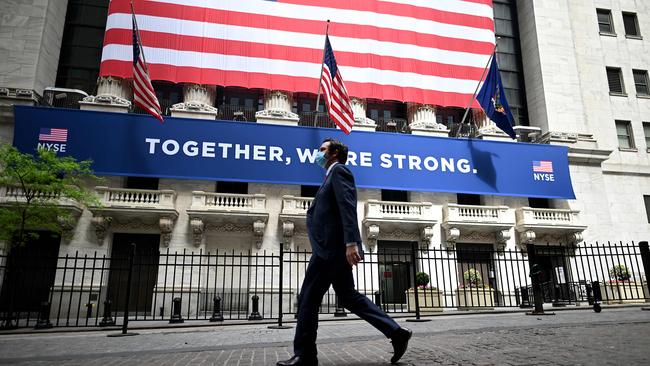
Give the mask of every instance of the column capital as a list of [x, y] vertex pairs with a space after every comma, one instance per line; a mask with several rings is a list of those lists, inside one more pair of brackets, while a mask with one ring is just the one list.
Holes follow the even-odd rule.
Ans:
[[264, 110], [256, 112], [256, 117], [257, 123], [285, 125], [297, 126], [300, 119], [298, 115], [292, 112], [293, 98], [292, 93], [279, 90], [266, 90], [264, 94]]
[[371, 119], [366, 116], [367, 112], [367, 103], [365, 99], [355, 97], [351, 97], [351, 106], [353, 111], [354, 123], [353, 129], [359, 131], [376, 131], [377, 125], [375, 121]]
[[184, 102], [175, 104], [170, 109], [173, 117], [181, 117], [213, 120], [217, 118], [218, 109], [213, 106], [216, 93], [216, 87], [212, 85], [205, 85], [189, 83], [185, 83], [183, 87]]
[[131, 85], [130, 80], [112, 76], [103, 76], [98, 79], [97, 85], [98, 87], [96, 96], [89, 96], [84, 98], [79, 102], [81, 110], [89, 110], [124, 113], [128, 113], [132, 103], [129, 100], [132, 94]]
[[428, 104], [412, 103], [410, 101], [407, 105], [407, 112], [409, 127], [413, 135], [443, 136], [447, 138], [449, 131], [445, 125], [437, 123], [436, 112], [436, 107]]

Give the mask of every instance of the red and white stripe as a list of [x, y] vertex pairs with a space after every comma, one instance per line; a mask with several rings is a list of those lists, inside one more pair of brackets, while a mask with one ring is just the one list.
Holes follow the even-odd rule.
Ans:
[[149, 77], [146, 66], [142, 58], [142, 50], [139, 55], [141, 55], [137, 62], [133, 68], [133, 83], [134, 103], [160, 121], [163, 122], [162, 112]]
[[[142, 42], [152, 79], [182, 82], [315, 93], [322, 59], [322, 39], [326, 20], [331, 19], [329, 36], [335, 46], [338, 67], [346, 76], [346, 86], [351, 96], [384, 100], [394, 100], [464, 107], [470, 99], [493, 49], [495, 41], [492, 0], [332, 0], [327, 2], [311, 0], [134, 0]], [[129, 0], [112, 0], [109, 9], [100, 74], [127, 78], [131, 76], [131, 18]]]
[[328, 65], [323, 64], [321, 83], [327, 104], [330, 118], [336, 123], [339, 128], [347, 134], [351, 133], [354, 123], [353, 112], [350, 99], [344, 85], [341, 75], [340, 69], [339, 69], [333, 81]]

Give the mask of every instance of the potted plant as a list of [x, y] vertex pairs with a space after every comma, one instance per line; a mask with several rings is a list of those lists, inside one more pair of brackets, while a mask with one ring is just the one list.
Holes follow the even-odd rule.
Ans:
[[[429, 286], [430, 278], [428, 274], [423, 272], [418, 272], [415, 279], [418, 295], [418, 304], [420, 311], [442, 311], [441, 304], [441, 292], [435, 287]], [[408, 305], [408, 309], [411, 313], [415, 311], [415, 292], [414, 288], [410, 288], [407, 291]]]
[[618, 264], [611, 267], [609, 271], [610, 280], [601, 284], [601, 293], [603, 297], [603, 301], [607, 303], [622, 303], [645, 302], [645, 297], [644, 290], [642, 284], [637, 284], [633, 279], [629, 268], [624, 264]]
[[483, 284], [481, 273], [474, 268], [471, 268], [463, 273], [463, 282], [459, 287], [457, 291], [458, 307], [462, 310], [475, 308], [490, 309], [494, 307], [494, 296], [492, 288]]

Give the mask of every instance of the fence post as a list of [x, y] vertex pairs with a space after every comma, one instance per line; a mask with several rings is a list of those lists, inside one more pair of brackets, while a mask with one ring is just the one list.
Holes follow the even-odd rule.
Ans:
[[529, 269], [531, 280], [533, 292], [534, 304], [534, 310], [531, 312], [526, 312], [527, 315], [556, 315], [552, 312], [544, 312], [543, 305], [543, 295], [541, 289], [541, 285], [539, 281], [539, 278], [542, 273], [541, 268], [537, 263], [536, 252], [536, 248], [534, 244], [527, 244], [527, 253], [529, 265]]
[[334, 317], [347, 317], [347, 314], [345, 310], [340, 304], [340, 302], [338, 294], [335, 294], [335, 310]]
[[262, 320], [263, 318], [259, 312], [259, 296], [255, 294], [256, 295], [253, 295], [251, 299], [252, 301], [252, 311], [248, 319], [250, 321], [258, 320]]
[[169, 321], [170, 324], [175, 323], [183, 323], [184, 321], [181, 314], [182, 308], [182, 299], [179, 297], [175, 297], [172, 301], [172, 315]]
[[14, 318], [14, 303], [15, 289], [16, 287], [14, 283], [15, 282], [12, 277], [16, 277], [15, 274], [17, 270], [13, 268], [13, 262], [11, 252], [7, 252], [7, 263], [5, 269], [5, 274], [4, 285], [8, 286], [9, 300], [9, 304], [7, 309], [4, 313], [4, 315], [0, 329], [5, 330], [9, 330], [18, 328], [18, 317]]
[[127, 280], [127, 284], [125, 300], [125, 306], [123, 322], [122, 327], [122, 332], [117, 334], [110, 334], [106, 336], [111, 337], [131, 336], [138, 335], [138, 333], [128, 333], [128, 324], [129, 310], [131, 287], [132, 275], [133, 269], [135, 252], [136, 248], [136, 243], [131, 243], [129, 255], [129, 266]]
[[278, 306], [278, 324], [267, 327], [270, 329], [288, 329], [292, 326], [284, 326], [283, 323], [283, 277], [284, 265], [283, 267], [284, 259], [284, 243], [280, 242], [279, 263], [279, 283]]
[[211, 322], [223, 321], [224, 319], [223, 315], [221, 311], [221, 299], [220, 297], [215, 295], [213, 298], [213, 313], [210, 319], [208, 320]]
[[414, 298], [416, 314], [416, 319], [406, 319], [407, 322], [426, 322], [432, 319], [421, 319], [420, 315], [419, 298], [418, 294], [417, 277], [417, 258], [418, 242], [413, 242], [411, 248], [412, 272], [413, 277]]
[[51, 304], [47, 301], [41, 302], [39, 314], [37, 322], [34, 329], [48, 329], [53, 327], [53, 326], [50, 320], [50, 306]]
[[103, 317], [100, 323], [99, 322], [99, 326], [103, 327], [108, 326], [114, 326], [116, 323], [114, 319], [112, 318], [111, 313], [111, 304], [112, 304], [110, 299], [108, 299], [104, 301], [104, 310]]
[[[647, 289], [649, 298], [650, 296], [650, 250], [649, 246], [648, 241], [640, 241], [639, 244], [641, 254], [642, 262], [644, 267], [645, 275], [645, 285], [644, 293]], [[650, 307], [645, 307], [641, 310], [650, 310]], [[648, 301], [647, 297], [645, 301]]]

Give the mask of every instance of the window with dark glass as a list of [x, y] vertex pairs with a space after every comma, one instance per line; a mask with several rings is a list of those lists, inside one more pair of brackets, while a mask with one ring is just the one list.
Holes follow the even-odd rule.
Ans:
[[124, 184], [125, 184], [124, 188], [135, 189], [158, 190], [159, 184], [159, 178], [143, 177], [126, 177]]
[[248, 194], [248, 182], [241, 182], [221, 181], [217, 181], [216, 186], [216, 193], [239, 194]]
[[369, 101], [367, 105], [368, 116], [377, 123], [376, 131], [403, 133], [407, 131], [407, 120], [406, 105], [403, 103], [376, 101]]
[[625, 121], [617, 120], [615, 122], [619, 148], [628, 149], [634, 148], [633, 136], [632, 134], [631, 125], [631, 121]]
[[545, 198], [534, 198], [532, 197], [528, 199], [529, 203], [529, 207], [534, 208], [548, 209], [551, 208], [551, 202], [549, 199]]
[[260, 90], [240, 88], [238, 87], [217, 87], [216, 98], [216, 103], [218, 110], [218, 118], [223, 120], [246, 121], [255, 121], [255, 113], [263, 108], [263, 92]]
[[408, 193], [407, 191], [397, 190], [390, 190], [382, 189], [381, 192], [381, 200], [384, 201], [404, 202], [408, 202]]
[[55, 86], [65, 88], [80, 89], [91, 95], [95, 92], [100, 65], [104, 34], [108, 12], [109, 0], [70, 0], [67, 5], [67, 9], [61, 46]]
[[319, 186], [305, 185], [301, 185], [301, 192], [300, 196], [303, 197], [315, 197], [317, 192], [320, 187]]
[[637, 15], [636, 13], [623, 12], [622, 17], [623, 15], [623, 20], [625, 31], [627, 37], [640, 37], [639, 25]]
[[[152, 86], [154, 87], [155, 93], [160, 105], [163, 115], [167, 116], [171, 115], [170, 107], [183, 101], [183, 88], [182, 84], [178, 84], [165, 81], [152, 81]], [[145, 110], [134, 104], [133, 112], [139, 114], [149, 114]]]
[[650, 223], [650, 195], [644, 195], [644, 200], [646, 212], [648, 223]]
[[606, 70], [608, 82], [610, 93], [617, 94], [625, 94], [625, 91], [623, 79], [622, 72], [620, 68], [611, 67], [607, 67]]
[[647, 70], [633, 70], [634, 81], [637, 95], [646, 96], [650, 95], [650, 92], [648, 80], [648, 74]]
[[597, 9], [597, 13], [598, 23], [600, 33], [607, 34], [614, 34], [615, 32], [612, 17], [611, 10], [607, 9]]
[[457, 203], [463, 205], [481, 205], [481, 197], [480, 195], [472, 194], [457, 194]]
[[[495, 34], [497, 37], [497, 59], [504, 88], [505, 93], [516, 125], [528, 125], [527, 104], [526, 99], [521, 52], [518, 20], [517, 15], [517, 5], [515, 0], [493, 0], [493, 10], [495, 25]], [[462, 113], [459, 115], [454, 112], [450, 114], [456, 123], [461, 121]], [[443, 118], [446, 123], [450, 123], [450, 117]]]

